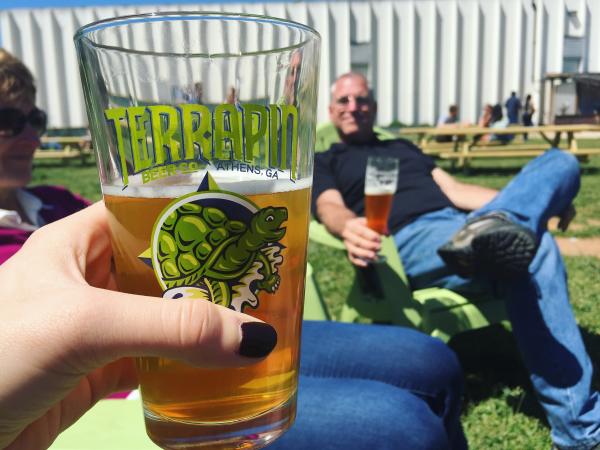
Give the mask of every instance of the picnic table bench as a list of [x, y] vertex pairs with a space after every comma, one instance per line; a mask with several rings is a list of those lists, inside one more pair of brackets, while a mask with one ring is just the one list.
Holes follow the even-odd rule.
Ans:
[[81, 158], [81, 162], [85, 162], [92, 152], [91, 138], [88, 136], [43, 136], [41, 139], [42, 144], [60, 144], [62, 148], [58, 149], [49, 148], [41, 149], [37, 149], [34, 154], [34, 159], [51, 159], [60, 158], [64, 159], [77, 158]]
[[[564, 125], [544, 125], [527, 127], [523, 126], [509, 126], [505, 128], [489, 128], [476, 126], [429, 128], [425, 127], [403, 128], [400, 133], [406, 135], [415, 133], [418, 137], [418, 143], [424, 153], [430, 154], [439, 158], [451, 160], [460, 167], [467, 169], [470, 159], [478, 158], [536, 157], [551, 148], [557, 147], [569, 152], [583, 160], [592, 155], [600, 155], [600, 148], [579, 148], [578, 139], [583, 132], [600, 132], [600, 125], [588, 124], [566, 124]], [[486, 134], [505, 135], [521, 135], [526, 134], [538, 134], [544, 139], [545, 143], [529, 143], [523, 140], [516, 140], [506, 143], [496, 141], [481, 143], [475, 138]], [[453, 140], [449, 142], [436, 142], [434, 138], [439, 136], [450, 136]], [[563, 135], [567, 138], [563, 144], [562, 139]]]

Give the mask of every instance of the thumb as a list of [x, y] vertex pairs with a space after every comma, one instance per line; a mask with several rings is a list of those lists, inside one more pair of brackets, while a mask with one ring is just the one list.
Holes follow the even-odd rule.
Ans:
[[85, 331], [78, 330], [79, 348], [86, 364], [95, 367], [124, 356], [156, 356], [179, 360], [198, 367], [231, 367], [252, 364], [267, 356], [277, 344], [277, 334], [273, 327], [252, 317], [203, 300], [183, 299], [172, 300], [128, 294], [88, 287], [87, 295], [91, 306], [86, 319], [89, 324]]

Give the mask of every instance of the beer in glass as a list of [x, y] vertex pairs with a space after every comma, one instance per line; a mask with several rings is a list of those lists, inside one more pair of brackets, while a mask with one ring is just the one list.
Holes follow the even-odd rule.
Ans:
[[367, 220], [367, 226], [377, 232], [385, 235], [389, 234], [388, 223], [389, 216], [391, 209], [393, 197], [396, 190], [397, 184], [399, 166], [398, 159], [385, 157], [369, 156], [367, 163], [365, 182], [365, 212]]
[[[87, 108], [111, 233], [118, 288], [124, 292], [155, 296], [171, 302], [182, 298], [206, 301], [252, 315], [272, 325], [277, 331], [277, 345], [269, 356], [257, 364], [242, 368], [198, 369], [173, 360], [154, 357], [138, 358], [137, 365], [147, 431], [152, 440], [164, 448], [261, 448], [281, 434], [293, 423], [295, 412], [312, 171], [319, 50], [319, 37], [312, 29], [300, 24], [266, 17], [236, 14], [177, 12], [117, 18], [90, 24], [77, 31], [76, 41]], [[258, 39], [268, 34], [272, 39]]]

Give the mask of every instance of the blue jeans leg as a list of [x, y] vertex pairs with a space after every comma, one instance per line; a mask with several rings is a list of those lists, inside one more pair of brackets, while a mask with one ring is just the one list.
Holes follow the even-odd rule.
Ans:
[[472, 213], [470, 217], [477, 217], [493, 211], [503, 211], [509, 214], [515, 221], [537, 233], [539, 238], [546, 231], [548, 219], [564, 212], [574, 199], [580, 187], [580, 169], [576, 158], [572, 155], [557, 149], [553, 149], [546, 152], [528, 163], [494, 199], [478, 210]]
[[380, 449], [385, 450], [443, 450], [451, 448], [442, 423], [422, 399], [408, 391], [381, 382], [356, 378], [325, 378], [300, 375], [299, 387], [298, 409], [295, 423], [284, 435], [275, 441], [268, 449], [295, 450], [337, 450], [341, 449], [364, 450]]
[[466, 280], [451, 274], [437, 255], [436, 249], [450, 239], [453, 234], [465, 224], [467, 216], [459, 211], [447, 209], [424, 215], [398, 232], [395, 240], [413, 288], [436, 286], [453, 289], [468, 297], [486, 295], [504, 299], [516, 339], [536, 392], [552, 428], [553, 442], [567, 449], [587, 449], [600, 442], [600, 403], [597, 392], [591, 390], [592, 366], [570, 306], [565, 268], [556, 244], [546, 229], [547, 219], [560, 213], [570, 205], [579, 188], [579, 168], [575, 157], [557, 150], [552, 150], [530, 162], [491, 202], [469, 216], [476, 217], [495, 211], [505, 211], [512, 219], [536, 232], [540, 240], [540, 246], [529, 268], [529, 276], [516, 282], [502, 284], [487, 280]]
[[582, 339], [569, 302], [566, 274], [561, 256], [555, 242], [547, 231], [543, 236], [537, 253], [530, 267], [531, 276], [510, 285], [506, 301], [507, 311], [525, 363], [530, 373], [531, 380], [551, 426], [553, 441], [563, 449], [588, 449], [600, 442], [600, 399], [591, 386], [593, 368]]
[[304, 322], [303, 329], [298, 414], [295, 425], [272, 446], [281, 449], [332, 448], [369, 449], [373, 448], [450, 449], [466, 449], [466, 443], [460, 423], [460, 404], [462, 392], [462, 373], [456, 357], [444, 343], [416, 331], [398, 327], [320, 322]]

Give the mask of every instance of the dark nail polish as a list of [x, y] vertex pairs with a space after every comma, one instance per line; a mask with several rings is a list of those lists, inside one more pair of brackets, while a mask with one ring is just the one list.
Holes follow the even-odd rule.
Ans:
[[242, 356], [254, 358], [259, 358], [268, 355], [273, 349], [277, 342], [277, 334], [275, 329], [268, 324], [260, 322], [246, 322], [241, 325], [242, 337], [238, 353]]

